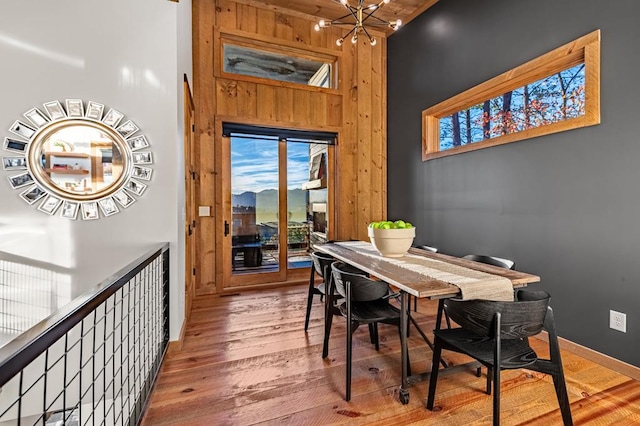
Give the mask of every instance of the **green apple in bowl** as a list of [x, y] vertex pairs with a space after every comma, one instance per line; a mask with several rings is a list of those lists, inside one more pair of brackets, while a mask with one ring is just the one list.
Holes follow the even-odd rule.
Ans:
[[413, 243], [415, 236], [415, 228], [411, 223], [401, 220], [387, 221], [371, 222], [368, 227], [368, 235], [372, 244], [380, 254], [386, 257], [400, 257], [404, 256]]

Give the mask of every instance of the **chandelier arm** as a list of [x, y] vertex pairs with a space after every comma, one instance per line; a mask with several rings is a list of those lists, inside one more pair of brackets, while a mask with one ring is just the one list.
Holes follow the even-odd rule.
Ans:
[[362, 30], [368, 38], [370, 43], [373, 43], [373, 38], [367, 30], [366, 27], [362, 26]]
[[358, 20], [356, 12], [357, 12], [358, 8], [355, 8], [348, 4], [344, 4], [344, 6], [349, 12], [350, 13], [346, 15], [341, 18], [339, 19], [341, 19], [348, 16], [352, 16], [356, 21], [357, 22]]
[[374, 15], [374, 13], [379, 9], [377, 9], [370, 12], [365, 12], [365, 16], [362, 20], [363, 25], [369, 18], [373, 18], [379, 21], [380, 22], [372, 23], [368, 24], [371, 25], [390, 25], [390, 22], [380, 18]]
[[345, 15], [335, 19], [334, 19], [328, 22], [333, 25], [352, 25], [355, 23], [351, 22], [341, 22], [342, 19], [349, 17], [354, 17], [353, 13], [349, 13]]
[[346, 40], [350, 34], [354, 33], [354, 31], [358, 28], [355, 26], [350, 30], [346, 33], [346, 34], [342, 36], [343, 37], [341, 38]]

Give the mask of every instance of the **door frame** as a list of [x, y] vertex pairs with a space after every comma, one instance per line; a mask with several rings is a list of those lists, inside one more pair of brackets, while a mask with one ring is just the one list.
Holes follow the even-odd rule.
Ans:
[[184, 163], [185, 209], [184, 229], [185, 235], [185, 274], [184, 295], [185, 323], [189, 320], [191, 312], [192, 302], [195, 297], [196, 289], [197, 256], [196, 245], [196, 228], [198, 225], [196, 211], [196, 185], [197, 171], [195, 163], [195, 106], [187, 75], [184, 74], [183, 92], [184, 100]]
[[[231, 245], [230, 240], [225, 244], [225, 219], [231, 227], [230, 219], [231, 209], [231, 196], [230, 191], [226, 189], [226, 185], [230, 185], [231, 176], [230, 159], [230, 138], [225, 138], [222, 134], [223, 122], [227, 122], [273, 128], [327, 132], [333, 132], [339, 136], [340, 128], [328, 127], [315, 128], [311, 126], [305, 126], [295, 125], [289, 122], [270, 121], [242, 118], [235, 116], [215, 116], [214, 133], [216, 159], [215, 208], [215, 237], [216, 293], [228, 293], [237, 291], [297, 284], [308, 281], [309, 277], [309, 268], [281, 269], [285, 274], [277, 280], [265, 280], [265, 274], [252, 274], [252, 278], [245, 278], [240, 285], [236, 280], [229, 281], [229, 273], [224, 273], [226, 265], [231, 265]], [[338, 199], [337, 177], [337, 145], [329, 145], [327, 161], [329, 165], [328, 185], [330, 189], [328, 193], [329, 210], [326, 218], [332, 222], [327, 235], [327, 239], [334, 239], [337, 231], [337, 209], [334, 201]], [[284, 170], [285, 179], [280, 178], [280, 185], [284, 185], [284, 190], [279, 191], [280, 197], [286, 197], [286, 167], [280, 167], [280, 173]], [[279, 260], [281, 265], [286, 265], [286, 253], [281, 250]], [[280, 244], [286, 244], [286, 235], [279, 231], [280, 239]], [[282, 226], [282, 217], [278, 223]], [[286, 227], [287, 222], [285, 216], [284, 221]], [[229, 272], [232, 268], [228, 266]]]
[[[232, 218], [231, 167], [231, 138], [222, 136], [222, 156], [224, 165], [223, 184], [221, 190], [223, 198], [223, 210], [222, 214], [224, 225], [221, 233], [222, 239], [221, 243], [223, 262], [222, 270], [224, 287], [229, 288], [242, 287], [260, 284], [280, 283], [287, 280], [286, 259], [286, 250], [279, 250], [278, 261], [280, 267], [278, 271], [241, 274], [233, 274], [231, 267], [232, 261], [232, 242], [231, 238]], [[286, 167], [283, 171], [283, 164], [286, 164], [286, 158], [282, 158], [286, 145], [281, 141], [273, 141], [278, 143], [278, 206], [286, 205]], [[279, 247], [283, 247], [283, 240], [286, 245], [286, 233], [282, 232], [283, 223], [286, 230], [286, 217], [278, 214], [278, 227]]]

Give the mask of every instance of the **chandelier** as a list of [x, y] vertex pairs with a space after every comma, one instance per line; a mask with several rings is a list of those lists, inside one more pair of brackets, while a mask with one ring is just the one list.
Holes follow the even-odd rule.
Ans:
[[351, 36], [351, 42], [355, 44], [358, 40], [358, 36], [361, 32], [368, 37], [369, 42], [373, 47], [376, 43], [376, 39], [367, 31], [367, 27], [384, 26], [397, 30], [402, 24], [401, 20], [389, 21], [383, 20], [373, 14], [386, 4], [391, 0], [380, 0], [379, 3], [375, 3], [368, 6], [363, 5], [364, 0], [357, 0], [358, 6], [351, 6], [347, 0], [340, 0], [340, 3], [348, 10], [347, 14], [339, 18], [330, 21], [320, 20], [314, 27], [317, 32], [322, 29], [333, 25], [351, 28], [344, 36], [336, 40], [336, 45], [341, 46], [346, 38]]

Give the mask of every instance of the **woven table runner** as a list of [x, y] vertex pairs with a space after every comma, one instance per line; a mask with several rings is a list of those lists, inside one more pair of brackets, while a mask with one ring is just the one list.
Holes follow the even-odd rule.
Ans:
[[455, 285], [461, 290], [461, 299], [466, 300], [477, 299], [499, 301], [514, 301], [513, 286], [510, 279], [461, 266], [455, 265], [442, 261], [408, 253], [399, 258], [383, 257], [370, 243], [358, 241], [351, 241], [347, 242], [338, 242], [334, 244], [352, 249], [363, 255], [378, 259], [382, 259], [390, 263], [429, 277]]

